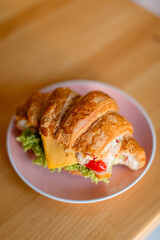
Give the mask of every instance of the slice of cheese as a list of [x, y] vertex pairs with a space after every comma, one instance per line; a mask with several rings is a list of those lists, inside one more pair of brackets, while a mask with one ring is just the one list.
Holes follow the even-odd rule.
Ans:
[[45, 137], [45, 136], [41, 134], [41, 136], [43, 143], [45, 154], [47, 162], [47, 167], [50, 169], [62, 167], [72, 165], [78, 163], [77, 158], [76, 160], [75, 153], [73, 152], [67, 153], [66, 154], [64, 145], [60, 145], [57, 141], [57, 140], [49, 136]]
[[94, 174], [96, 175], [98, 179], [107, 178], [109, 178], [113, 175], [110, 173], [106, 173], [102, 174]]

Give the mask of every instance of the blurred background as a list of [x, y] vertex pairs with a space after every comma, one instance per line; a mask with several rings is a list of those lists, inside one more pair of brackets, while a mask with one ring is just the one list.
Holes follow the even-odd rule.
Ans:
[[[159, 127], [157, 120], [158, 112], [153, 109], [153, 105], [159, 101], [160, 63], [160, 0], [134, 0], [130, 1], [126, 0], [99, 1], [93, 0], [80, 1], [76, 0], [14, 0], [0, 0], [0, 77], [0, 100], [1, 102], [0, 109], [3, 114], [3, 118], [1, 115], [1, 127], [6, 130], [1, 133], [0, 140], [4, 141], [9, 121], [17, 106], [28, 94], [47, 85], [64, 80], [81, 79], [90, 79], [105, 82], [113, 85], [125, 91], [134, 97], [146, 110], [152, 118], [155, 128]], [[7, 158], [7, 154], [4, 145], [2, 151], [3, 157]], [[160, 231], [157, 230], [158, 234], [158, 238], [152, 235], [150, 239], [160, 239]], [[152, 102], [148, 101], [154, 97]], [[151, 85], [156, 87], [151, 89]]]
[[[160, 40], [159, 29], [157, 18], [143, 10], [136, 5], [127, 0], [119, 1], [99, 1], [89, 0], [85, 1], [57, 0], [21, 0], [7, 1], [1, 1], [0, 14], [1, 25], [0, 30], [0, 69], [1, 75], [0, 86], [7, 90], [9, 84], [13, 92], [20, 97], [26, 95], [31, 91], [57, 81], [80, 78], [99, 80], [112, 84], [124, 89], [134, 96], [141, 100], [140, 92], [142, 91], [144, 80], [136, 78], [147, 66], [151, 66], [159, 57], [159, 51], [157, 51], [157, 45]], [[140, 3], [144, 2], [148, 8], [147, 2], [154, 2], [155, 10], [159, 9], [159, 1], [139, 1]], [[133, 85], [133, 81], [140, 81], [139, 88], [136, 88], [136, 94]], [[153, 45], [148, 47], [149, 41], [154, 41]], [[18, 83], [15, 87], [14, 81]]]

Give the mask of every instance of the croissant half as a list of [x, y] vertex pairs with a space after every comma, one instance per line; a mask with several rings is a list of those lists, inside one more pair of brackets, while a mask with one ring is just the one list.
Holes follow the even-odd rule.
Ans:
[[[133, 170], [137, 170], [144, 166], [146, 158], [144, 149], [139, 145], [133, 137], [133, 128], [126, 118], [122, 116], [118, 113], [118, 106], [115, 100], [105, 93], [98, 91], [92, 91], [83, 96], [66, 87], [62, 88], [58, 88], [50, 93], [42, 93], [36, 92], [29, 97], [24, 104], [17, 108], [15, 120], [17, 128], [21, 130], [28, 128], [39, 133], [43, 141], [44, 150], [47, 161], [47, 167], [50, 169], [62, 167], [66, 170], [68, 166], [83, 166], [87, 169], [91, 170], [98, 179], [102, 179], [110, 177], [112, 173], [112, 165], [122, 164]], [[80, 167], [72, 170], [71, 173], [76, 174], [81, 174]]]

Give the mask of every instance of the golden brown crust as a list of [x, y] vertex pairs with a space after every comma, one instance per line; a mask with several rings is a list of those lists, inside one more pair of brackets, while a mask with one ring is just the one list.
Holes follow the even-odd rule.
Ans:
[[119, 136], [123, 134], [128, 133], [132, 135], [133, 129], [131, 124], [123, 117], [117, 113], [115, 112], [109, 112], [102, 116], [102, 117], [92, 124], [90, 128], [82, 135], [80, 137], [77, 142], [75, 146], [76, 151], [79, 152], [83, 153], [84, 157], [86, 155], [90, 155], [94, 157], [96, 156], [101, 157], [102, 152], [109, 143]]
[[[26, 122], [27, 126], [31, 126], [38, 129], [39, 127], [39, 122], [45, 106], [46, 105], [46, 101], [48, 98], [49, 94], [47, 93], [41, 93], [37, 92], [32, 94], [31, 94], [29, 98], [19, 107], [17, 108], [16, 112], [16, 116], [15, 121], [18, 129], [22, 130], [26, 128], [26, 124], [25, 126], [24, 122]], [[24, 125], [22, 125], [23, 122]], [[21, 121], [24, 120], [26, 121]]]
[[27, 114], [28, 118], [28, 121], [30, 125], [36, 128], [39, 128], [40, 120], [42, 115], [44, 111], [50, 94], [48, 93], [43, 93], [37, 92], [33, 94], [32, 94], [31, 98], [30, 103]]
[[31, 98], [32, 94], [24, 103], [17, 108], [16, 113], [16, 122], [20, 120], [28, 120], [28, 115], [27, 114], [29, 106], [31, 101]]
[[79, 94], [74, 91], [73, 91], [66, 87], [62, 87], [64, 88], [58, 88], [54, 90], [51, 94], [49, 98], [48, 103], [42, 116], [40, 123], [40, 131], [43, 135], [47, 136], [50, 135], [54, 136], [55, 133], [60, 123], [66, 112], [80, 96]]
[[133, 137], [129, 136], [126, 136], [123, 141], [122, 141], [120, 150], [119, 154], [130, 154], [140, 163], [139, 168], [144, 166], [146, 158], [145, 152], [144, 150]]
[[110, 97], [106, 94], [99, 91], [92, 91], [87, 94], [80, 99], [68, 113], [64, 119], [63, 120], [57, 133], [57, 140], [61, 143], [65, 144], [67, 148], [72, 148], [73, 145], [80, 135], [84, 133], [93, 122], [109, 111], [117, 111], [118, 109], [117, 102], [116, 104], [115, 100]]
[[[120, 141], [118, 154], [131, 154], [139, 163], [138, 168], [144, 166], [146, 157], [144, 150], [134, 139], [132, 136], [133, 130], [132, 125], [123, 117], [117, 113], [118, 107], [115, 101], [106, 94], [98, 91], [94, 91], [90, 92], [83, 97], [66, 87], [56, 89], [51, 93], [43, 93], [37, 92], [31, 95], [24, 104], [17, 108], [16, 115], [16, 124], [19, 129], [23, 130], [27, 125], [35, 128], [41, 132], [45, 136], [51, 135], [57, 139], [61, 143], [65, 144], [66, 148], [72, 148], [79, 152], [84, 156], [89, 155], [98, 159], [104, 156], [103, 150], [114, 140], [121, 135], [124, 135], [124, 139]], [[82, 175], [77, 171], [72, 171], [71, 174]], [[105, 152], [107, 154], [106, 149]]]

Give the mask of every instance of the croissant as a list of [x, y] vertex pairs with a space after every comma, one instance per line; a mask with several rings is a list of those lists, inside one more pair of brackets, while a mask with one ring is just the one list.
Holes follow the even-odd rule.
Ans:
[[63, 120], [60, 125], [57, 135], [57, 140], [62, 143], [68, 148], [72, 148], [77, 139], [88, 129], [91, 124], [107, 112], [112, 111], [117, 111], [118, 109], [117, 103], [116, 103], [114, 99], [110, 98], [108, 95], [103, 93], [99, 91], [92, 91], [85, 95], [85, 96], [81, 97], [81, 99], [75, 103], [74, 107], [68, 112]]
[[37, 92], [32, 94], [16, 111], [15, 122], [18, 129], [22, 131], [27, 131], [24, 129], [29, 129], [34, 133], [39, 134], [40, 139], [42, 139], [45, 156], [47, 163], [47, 168], [52, 169], [60, 168], [69, 171], [73, 174], [82, 175], [85, 177], [89, 177], [96, 182], [100, 180], [105, 181], [112, 175], [112, 169], [113, 165], [121, 164], [126, 166], [133, 170], [137, 170], [145, 165], [146, 157], [144, 149], [139, 145], [133, 137], [133, 128], [126, 118], [122, 116], [118, 113], [118, 106], [115, 100], [105, 93], [98, 91], [92, 91], [83, 96], [72, 90], [66, 87], [56, 88], [52, 93], [43, 93]]

